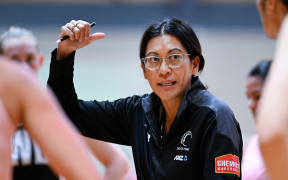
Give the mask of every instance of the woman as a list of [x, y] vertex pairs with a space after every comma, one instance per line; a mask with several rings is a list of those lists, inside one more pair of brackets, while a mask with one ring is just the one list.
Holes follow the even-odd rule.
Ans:
[[[260, 151], [259, 144], [258, 135], [254, 135], [251, 139], [243, 155], [242, 167], [243, 173], [242, 180], [267, 180], [268, 177], [262, 156]], [[260, 100], [262, 93], [262, 89], [270, 67], [272, 61], [261, 61], [249, 71], [246, 87], [246, 93], [248, 98], [249, 104], [249, 108], [253, 115], [254, 119], [256, 118], [256, 114], [259, 100]]]
[[[23, 127], [23, 125], [20, 125], [15, 133], [13, 137], [12, 150], [12, 160], [14, 168], [13, 169], [13, 180], [22, 179], [34, 179], [53, 180], [57, 180], [59, 179], [51, 170], [48, 165], [47, 161], [44, 157], [39, 147], [31, 138], [27, 132]], [[44, 58], [40, 53], [37, 41], [34, 35], [29, 31], [23, 28], [11, 27], [8, 31], [4, 32], [1, 36], [0, 41], [0, 55], [10, 58], [12, 60], [21, 64], [26, 68], [27, 67], [37, 74], [43, 62]]]
[[84, 136], [120, 144], [132, 146], [137, 176], [137, 180], [148, 179], [163, 179], [167, 180], [184, 179], [241, 179], [240, 163], [242, 156], [242, 140], [240, 128], [232, 112], [227, 105], [209, 93], [196, 75], [204, 69], [204, 60], [198, 38], [190, 26], [178, 19], [169, 18], [148, 27], [143, 36], [140, 47], [140, 56], [142, 70], [154, 93], [138, 96], [134, 96], [112, 102], [107, 101], [99, 102], [78, 100], [73, 83], [73, 71], [75, 51], [89, 44], [94, 40], [103, 38], [105, 33], [96, 33], [89, 35], [90, 28], [88, 23], [84, 21], [72, 21], [63, 26], [60, 37], [67, 36], [71, 38], [58, 44], [58, 49], [53, 51], [48, 83], [56, 94], [66, 112]]
[[264, 89], [259, 108], [259, 112], [257, 116], [257, 127], [260, 145], [264, 160], [271, 179], [288, 179], [288, 175], [286, 171], [288, 168], [288, 136], [287, 132], [288, 124], [288, 113], [287, 109], [288, 103], [286, 100], [288, 97], [288, 86], [287, 82], [288, 74], [287, 68], [288, 64], [287, 58], [288, 58], [287, 50], [288, 36], [288, 19], [287, 15], [288, 9], [288, 0], [258, 0], [257, 2], [263, 25], [267, 35], [273, 38], [278, 38], [276, 53], [271, 71]]
[[[12, 157], [14, 167], [13, 172], [13, 180], [22, 179], [31, 179], [52, 180], [59, 179], [50, 169], [46, 160], [38, 145], [34, 142], [32, 140], [27, 131], [21, 125], [17, 130], [13, 138]], [[9, 58], [14, 61], [19, 63], [32, 70], [37, 75], [42, 65], [44, 58], [40, 53], [36, 38], [30, 31], [23, 28], [15, 27], [11, 27], [9, 30], [3, 33], [0, 39], [0, 54]], [[124, 154], [119, 148], [112, 144], [91, 139], [85, 138], [89, 145], [92, 152], [106, 168], [106, 171], [104, 176], [104, 180], [125, 179], [129, 170], [129, 163]], [[42, 121], [40, 117], [38, 121]]]
[[[43, 88], [29, 69], [23, 68], [24, 64], [15, 63], [11, 60], [0, 57], [0, 126], [1, 134], [0, 149], [1, 153], [0, 155], [1, 165], [0, 175], [1, 179], [6, 180], [11, 179], [10, 163], [11, 157], [10, 153], [11, 149], [11, 143], [12, 133], [14, 133], [18, 124], [23, 123], [25, 127], [32, 137], [39, 145], [49, 160], [49, 162], [54, 170], [59, 174], [63, 176], [68, 180], [73, 180], [86, 179], [84, 180], [100, 179], [97, 169], [93, 161], [89, 155], [86, 147], [77, 134], [75, 129], [68, 121], [65, 115], [59, 108], [59, 106], [53, 96]], [[41, 121], [38, 120], [41, 116]]]

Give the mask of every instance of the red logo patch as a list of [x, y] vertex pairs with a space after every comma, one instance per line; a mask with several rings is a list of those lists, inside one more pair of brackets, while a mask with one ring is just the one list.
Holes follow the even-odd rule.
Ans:
[[215, 158], [215, 172], [218, 173], [223, 173], [234, 174], [240, 177], [240, 166], [239, 157], [231, 154], [227, 154], [227, 155], [220, 156]]

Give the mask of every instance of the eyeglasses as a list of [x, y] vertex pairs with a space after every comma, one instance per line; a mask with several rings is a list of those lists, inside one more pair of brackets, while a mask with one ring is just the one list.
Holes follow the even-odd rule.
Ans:
[[185, 58], [183, 57], [188, 56], [191, 54], [187, 54], [181, 53], [183, 54], [173, 54], [166, 56], [168, 57], [163, 57], [161, 58], [157, 56], [148, 56], [141, 59], [142, 63], [144, 63], [145, 67], [151, 70], [158, 70], [161, 65], [163, 60], [164, 60], [168, 67], [174, 69], [174, 68], [178, 68], [184, 63], [185, 59]]

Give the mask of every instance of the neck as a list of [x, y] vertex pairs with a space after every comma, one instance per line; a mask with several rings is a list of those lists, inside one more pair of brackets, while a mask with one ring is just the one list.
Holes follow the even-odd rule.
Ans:
[[177, 113], [178, 110], [180, 105], [183, 98], [183, 94], [181, 97], [170, 100], [161, 100], [165, 110], [165, 131], [167, 132], [169, 131], [172, 124], [176, 117]]

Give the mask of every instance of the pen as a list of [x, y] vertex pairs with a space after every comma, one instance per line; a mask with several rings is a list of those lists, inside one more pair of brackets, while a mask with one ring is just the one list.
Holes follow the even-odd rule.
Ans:
[[[62, 38], [57, 40], [56, 43], [59, 43], [67, 39], [69, 39], [69, 36], [66, 36], [62, 37]], [[97, 23], [93, 22], [89, 24], [91, 28], [92, 27], [96, 25], [96, 24]]]

